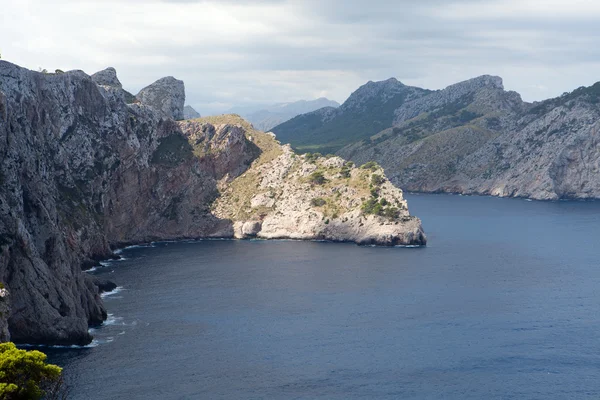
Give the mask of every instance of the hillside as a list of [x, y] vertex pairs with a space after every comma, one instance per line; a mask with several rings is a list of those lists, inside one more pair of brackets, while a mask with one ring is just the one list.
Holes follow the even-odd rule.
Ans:
[[538, 199], [581, 198], [600, 198], [599, 159], [595, 149], [600, 112], [598, 102], [599, 83], [587, 88], [583, 87], [557, 98], [531, 104], [523, 101], [518, 93], [504, 90], [502, 78], [485, 75], [435, 91], [407, 87], [395, 80], [367, 84], [360, 88], [337, 110], [326, 108], [299, 116], [273, 129], [279, 139], [302, 151], [333, 152], [358, 164], [375, 161], [383, 167], [393, 183], [406, 190], [426, 192], [449, 192], [526, 197]]
[[347, 146], [338, 153], [357, 162], [372, 160], [379, 162], [396, 185], [410, 191], [433, 192], [450, 192], [541, 199], [600, 198], [599, 154], [597, 148], [600, 114], [599, 100], [600, 82], [591, 87], [581, 88], [557, 98], [533, 104], [522, 102], [518, 94], [500, 89], [479, 91], [472, 97], [441, 103], [429, 102], [424, 98], [397, 110], [396, 125], [364, 141]]
[[184, 84], [172, 77], [164, 78], [143, 89], [130, 105], [113, 68], [91, 77], [79, 70], [53, 74], [34, 72], [0, 60], [0, 279], [11, 293], [11, 308], [8, 323], [13, 342], [36, 344], [86, 344], [92, 340], [87, 328], [101, 323], [108, 316], [98, 292], [103, 285], [81, 270], [113, 255], [111, 250], [124, 244], [187, 238], [277, 238], [316, 239], [385, 245], [424, 245], [426, 240], [419, 219], [410, 215], [401, 191], [393, 186], [375, 164], [357, 168], [338, 157], [297, 156], [288, 146], [283, 146], [270, 135], [256, 130], [238, 116], [232, 115], [175, 122], [182, 117], [185, 97]]
[[325, 107], [307, 114], [300, 115], [271, 129], [283, 143], [289, 143], [296, 149], [302, 152], [309, 151], [318, 151], [322, 153], [333, 153], [346, 145], [369, 137], [391, 126], [395, 118], [394, 111], [407, 102], [426, 95], [429, 91], [423, 89], [407, 86], [393, 78], [379, 82], [369, 82], [358, 89], [338, 108]]

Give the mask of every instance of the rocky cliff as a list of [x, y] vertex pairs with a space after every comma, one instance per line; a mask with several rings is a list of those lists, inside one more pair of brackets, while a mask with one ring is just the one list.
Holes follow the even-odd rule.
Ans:
[[381, 164], [392, 181], [405, 190], [427, 192], [450, 192], [504, 196], [526, 197], [535, 199], [600, 198], [600, 156], [597, 147], [600, 124], [600, 83], [588, 88], [581, 88], [558, 98], [532, 104], [523, 102], [517, 93], [504, 91], [500, 78], [486, 76], [462, 83], [406, 103], [396, 110], [395, 125], [366, 140], [345, 147], [338, 153], [359, 163], [374, 160]]
[[184, 82], [173, 77], [165, 77], [158, 80], [152, 84], [144, 88], [135, 96], [141, 103], [151, 107], [162, 116], [167, 118], [171, 118], [175, 120], [184, 120], [184, 114], [185, 92]]
[[391, 126], [395, 117], [395, 111], [405, 103], [425, 95], [431, 91], [406, 85], [393, 78], [384, 81], [376, 82], [369, 82], [356, 90], [339, 108], [325, 107], [310, 113], [302, 114], [271, 129], [280, 141], [291, 144], [300, 151], [318, 151], [322, 153], [332, 153], [349, 144], [369, 137]]
[[52, 74], [33, 72], [0, 60], [0, 278], [11, 292], [10, 332], [15, 342], [55, 344], [85, 344], [91, 340], [87, 326], [102, 323], [106, 316], [97, 284], [80, 268], [111, 255], [111, 248], [127, 243], [182, 238], [222, 237], [244, 237], [326, 239], [390, 245], [426, 243], [419, 220], [409, 215], [400, 190], [393, 188], [377, 167], [357, 169], [336, 158], [297, 156], [287, 147], [282, 147], [271, 135], [256, 131], [236, 115], [179, 122], [173, 121], [183, 109], [183, 84], [171, 77], [141, 91], [135, 104], [128, 104], [115, 72], [110, 69], [91, 77], [80, 71]]

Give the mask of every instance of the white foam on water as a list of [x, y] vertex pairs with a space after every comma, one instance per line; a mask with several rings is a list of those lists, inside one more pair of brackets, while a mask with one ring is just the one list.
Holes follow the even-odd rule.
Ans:
[[92, 348], [96, 347], [101, 343], [97, 340], [95, 338], [91, 343], [82, 346], [78, 345], [47, 345], [25, 344], [19, 344], [18, 347], [31, 348], [43, 348], [66, 349], [81, 349]]
[[111, 266], [111, 265], [110, 261], [100, 261], [99, 264], [103, 267], [107, 267]]
[[107, 319], [103, 322], [102, 326], [103, 326], [124, 325], [126, 325], [125, 324], [122, 317], [117, 317], [112, 314], [109, 313], [107, 316]]
[[105, 298], [109, 296], [112, 296], [123, 291], [124, 289], [123, 287], [119, 286], [113, 290], [109, 292], [104, 292], [100, 294], [101, 298]]
[[93, 267], [91, 268], [83, 271], [89, 273], [96, 271], [99, 268], [95, 267]]

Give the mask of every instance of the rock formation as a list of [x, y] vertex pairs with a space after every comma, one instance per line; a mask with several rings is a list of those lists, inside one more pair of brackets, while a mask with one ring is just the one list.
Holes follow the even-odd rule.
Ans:
[[2, 283], [0, 290], [0, 343], [6, 342], [10, 341], [10, 334], [8, 326], [8, 319], [11, 311], [10, 302], [10, 293], [3, 287], [4, 285]]
[[184, 108], [183, 112], [184, 118], [185, 120], [192, 119], [200, 118], [201, 116], [194, 108], [188, 105], [187, 104]]
[[518, 93], [504, 90], [501, 77], [485, 75], [435, 91], [408, 87], [393, 79], [381, 82], [370, 82], [360, 88], [337, 110], [325, 108], [299, 116], [273, 129], [279, 139], [300, 150], [320, 148], [322, 152], [330, 151], [360, 164], [375, 160], [382, 166], [393, 183], [406, 190], [420, 192], [446, 192], [525, 197], [537, 199], [600, 198], [599, 157], [596, 147], [600, 126], [600, 83], [581, 88], [557, 98], [531, 104], [523, 101]]
[[405, 85], [392, 77], [386, 81], [376, 82], [369, 82], [357, 89], [339, 108], [325, 107], [309, 113], [303, 114], [277, 126], [272, 129], [282, 143], [289, 143], [299, 150], [309, 149], [313, 152], [316, 148], [323, 154], [335, 152], [344, 146], [369, 137], [391, 126], [395, 117], [394, 113], [396, 109], [406, 102], [429, 93], [427, 90]]
[[171, 118], [175, 120], [184, 120], [185, 89], [183, 81], [175, 79], [174, 77], [166, 77], [158, 80], [152, 84], [144, 88], [135, 96], [138, 101], [145, 105], [149, 106], [166, 118]]
[[[282, 147], [271, 135], [253, 130], [251, 126], [236, 116], [179, 122], [172, 121], [183, 108], [183, 84], [173, 78], [162, 79], [139, 94], [141, 103], [127, 104], [115, 75], [109, 69], [91, 78], [80, 70], [57, 74], [37, 73], [0, 60], [0, 279], [11, 292], [10, 334], [16, 343], [85, 344], [91, 340], [87, 326], [101, 323], [107, 317], [98, 291], [111, 283], [95, 281], [80, 268], [112, 255], [110, 249], [127, 243], [184, 238], [221, 237], [288, 237], [340, 240], [379, 244], [425, 244], [419, 220], [409, 215], [401, 193], [382, 177], [371, 177], [382, 172], [375, 167], [354, 169], [338, 158], [295, 156], [288, 147]], [[356, 195], [364, 198], [353, 201], [348, 197]]]
[[380, 133], [367, 140], [350, 145], [340, 151], [339, 155], [361, 162], [375, 160], [381, 164], [392, 181], [405, 190], [425, 192], [447, 192], [530, 198], [544, 200], [578, 198], [583, 199], [600, 198], [600, 155], [597, 148], [600, 126], [600, 83], [588, 88], [581, 88], [558, 98], [532, 104], [523, 102], [517, 93], [504, 91], [499, 77], [483, 77], [453, 86], [405, 104], [396, 111], [395, 126]]

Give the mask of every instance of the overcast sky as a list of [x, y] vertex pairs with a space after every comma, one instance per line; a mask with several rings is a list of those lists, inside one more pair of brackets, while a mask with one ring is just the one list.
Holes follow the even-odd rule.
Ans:
[[90, 74], [108, 66], [114, 66], [125, 88], [134, 93], [162, 76], [172, 75], [185, 81], [188, 102], [204, 115], [225, 110], [233, 106], [312, 99], [324, 96], [342, 103], [351, 92], [369, 80], [382, 80], [393, 76], [407, 84], [436, 89], [482, 74], [503, 76], [506, 89], [519, 91], [525, 100], [532, 101], [551, 97], [600, 80], [600, 1], [594, 0], [380, 0], [305, 0], [299, 1], [268, 0], [242, 1], [150, 0], [0, 0], [0, 51], [4, 59], [32, 69], [81, 69]]

